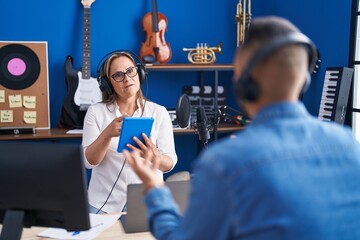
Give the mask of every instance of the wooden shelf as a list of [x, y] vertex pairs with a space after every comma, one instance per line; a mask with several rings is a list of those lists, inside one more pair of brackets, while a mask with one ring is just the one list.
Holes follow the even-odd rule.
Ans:
[[[218, 89], [219, 73], [221, 71], [233, 71], [234, 67], [232, 64], [193, 64], [190, 63], [186, 64], [145, 64], [146, 71], [159, 71], [157, 72], [164, 71], [162, 72], [169, 71], [205, 71], [214, 73], [214, 89]], [[229, 126], [223, 127], [219, 125], [218, 130], [214, 135], [214, 139], [217, 140], [217, 133], [232, 132], [240, 129], [240, 127], [232, 124], [230, 124], [234, 126]], [[174, 129], [174, 134], [187, 134], [196, 133], [194, 129]], [[215, 99], [214, 108], [217, 109], [217, 105], [218, 93], [216, 90], [214, 96]]]
[[[218, 133], [229, 133], [243, 129], [244, 127], [242, 126], [229, 123], [223, 123], [218, 125]], [[173, 129], [175, 135], [182, 135], [197, 134], [195, 129], [191, 128], [187, 129], [186, 129], [177, 128]], [[209, 133], [213, 133], [213, 128], [211, 128]]]
[[233, 71], [233, 65], [229, 64], [145, 64], [145, 68], [149, 71]]
[[[64, 129], [54, 128], [52, 129], [40, 130], [36, 130], [36, 134], [31, 134], [9, 135], [0, 135], [0, 141], [5, 140], [51, 140], [72, 139], [80, 139], [82, 138], [82, 134], [76, 133], [78, 134], [68, 134], [69, 129]], [[218, 133], [226, 133], [236, 131], [242, 129], [243, 127], [238, 125], [232, 124], [220, 124], [218, 127]], [[187, 135], [196, 134], [195, 129], [173, 129], [174, 135]]]

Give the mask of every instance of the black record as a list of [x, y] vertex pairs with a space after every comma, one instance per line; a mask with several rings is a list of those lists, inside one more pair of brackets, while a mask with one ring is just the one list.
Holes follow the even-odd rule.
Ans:
[[26, 46], [19, 44], [10, 44], [0, 48], [0, 65], [1, 69], [0, 74], [0, 84], [9, 89], [15, 90], [19, 90], [24, 89], [30, 86], [37, 80], [40, 73], [40, 63], [38, 58], [34, 51]]

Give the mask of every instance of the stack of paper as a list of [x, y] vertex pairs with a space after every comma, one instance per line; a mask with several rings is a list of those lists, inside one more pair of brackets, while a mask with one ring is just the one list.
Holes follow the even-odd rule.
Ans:
[[59, 239], [80, 240], [88, 240], [93, 239], [99, 235], [105, 230], [111, 226], [120, 218], [120, 214], [114, 215], [102, 215], [90, 214], [90, 217], [91, 229], [85, 231], [73, 232], [69, 232], [64, 229], [58, 228], [50, 228], [38, 234], [39, 237], [43, 237]]

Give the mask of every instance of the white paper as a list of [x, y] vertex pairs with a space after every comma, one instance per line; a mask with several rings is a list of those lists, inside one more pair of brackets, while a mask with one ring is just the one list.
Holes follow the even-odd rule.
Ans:
[[119, 219], [121, 215], [120, 214], [114, 215], [104, 215], [90, 214], [90, 217], [91, 229], [86, 231], [73, 232], [69, 232], [64, 229], [58, 228], [49, 228], [46, 230], [38, 234], [37, 236], [42, 237], [53, 238], [58, 239], [81, 240], [88, 240], [93, 239], [99, 235], [105, 230], [111, 226]]
[[73, 130], [69, 130], [65, 133], [68, 134], [83, 134], [83, 129], [71, 129]]

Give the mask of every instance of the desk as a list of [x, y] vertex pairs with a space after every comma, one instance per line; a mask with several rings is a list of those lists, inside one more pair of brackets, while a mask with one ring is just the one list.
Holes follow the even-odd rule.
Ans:
[[[127, 234], [125, 233], [121, 224], [119, 220], [116, 223], [109, 228], [103, 232], [102, 231], [101, 235], [94, 239], [99, 240], [112, 240], [116, 239], [127, 240], [152, 240], [156, 239], [152, 236], [150, 232], [146, 232], [138, 233]], [[41, 232], [47, 229], [48, 228], [42, 227], [34, 227], [30, 228], [24, 228], [23, 231], [21, 240], [50, 240], [50, 238], [45, 238], [37, 237], [36, 235]], [[0, 232], [1, 230], [1, 225], [0, 227]]]
[[[0, 141], [3, 140], [50, 140], [73, 139], [80, 139], [82, 138], [82, 134], [69, 134], [65, 133], [70, 129], [64, 129], [55, 128], [51, 129], [41, 130], [36, 130], [36, 134], [31, 134], [9, 135], [0, 135]], [[219, 124], [218, 128], [218, 132], [221, 133], [226, 133], [231, 132], [242, 129], [243, 127], [242, 126], [229, 123], [225, 124]], [[175, 135], [195, 134], [195, 130], [193, 129], [182, 129], [178, 128], [180, 129], [173, 129]]]
[[69, 134], [65, 133], [70, 129], [65, 129], [53, 128], [55, 129], [38, 130], [33, 134], [29, 134], [9, 135], [0, 135], [0, 140], [49, 140], [54, 139], [52, 140], [61, 139], [81, 139], [82, 135], [80, 134]]

